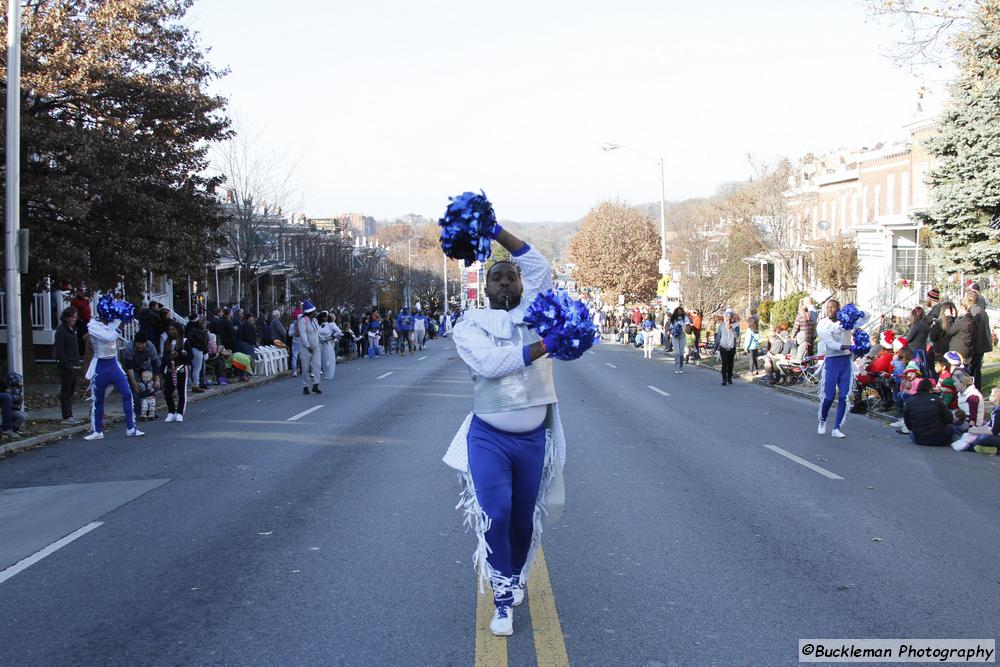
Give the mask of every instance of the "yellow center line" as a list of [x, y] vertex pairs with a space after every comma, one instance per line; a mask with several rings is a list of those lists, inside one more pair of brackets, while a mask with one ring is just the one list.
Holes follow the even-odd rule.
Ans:
[[494, 608], [492, 592], [487, 588], [486, 594], [479, 594], [478, 579], [475, 588], [477, 600], [476, 623], [475, 662], [476, 667], [507, 667], [508, 663], [507, 650], [507, 638], [493, 635], [490, 631], [489, 626], [494, 613]]
[[537, 550], [528, 583], [528, 595], [526, 601], [529, 605], [538, 667], [568, 667], [569, 662], [552, 588], [543, 551], [540, 545]]
[[[537, 667], [569, 667], [569, 662], [550, 579], [542, 548], [538, 547], [536, 552], [524, 605], [515, 609], [514, 631], [518, 631], [518, 616], [523, 617], [526, 606], [530, 612]], [[476, 667], [508, 667], [507, 638], [494, 636], [488, 628], [494, 612], [492, 592], [482, 595], [478, 594], [478, 581], [477, 596], [475, 662]]]

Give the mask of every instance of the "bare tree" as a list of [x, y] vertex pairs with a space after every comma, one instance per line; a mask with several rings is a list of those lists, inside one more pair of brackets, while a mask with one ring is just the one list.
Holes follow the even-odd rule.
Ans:
[[350, 303], [353, 290], [352, 282], [356, 279], [352, 276], [353, 248], [348, 242], [334, 234], [314, 233], [303, 239], [303, 247], [295, 262], [296, 281], [307, 293], [310, 299], [319, 306], [325, 308], [333, 308]]
[[868, 15], [895, 28], [901, 35], [887, 54], [899, 66], [913, 71], [927, 66], [940, 67], [954, 59], [954, 37], [969, 29], [974, 11], [982, 0], [866, 0]]
[[277, 261], [285, 225], [284, 214], [300, 205], [294, 166], [286, 166], [280, 156], [261, 147], [261, 133], [238, 129], [232, 139], [218, 146], [213, 153], [213, 166], [226, 180], [225, 209], [228, 217], [220, 240], [223, 254], [238, 264], [241, 281], [241, 293], [249, 296], [264, 266]]
[[807, 231], [807, 225], [804, 219], [797, 218], [789, 212], [784, 194], [788, 187], [792, 169], [788, 161], [783, 159], [775, 167], [748, 156], [754, 175], [751, 180], [741, 185], [729, 185], [722, 211], [732, 224], [746, 230], [756, 229], [755, 239], [757, 251], [767, 255], [784, 277], [791, 292], [805, 289], [805, 277], [799, 267], [799, 262], [804, 253], [803, 246]]
[[743, 258], [757, 251], [757, 231], [744, 223], [728, 224], [723, 215], [723, 201], [716, 199], [693, 199], [671, 206], [670, 224], [674, 232], [670, 245], [672, 265], [680, 272], [681, 290], [685, 306], [710, 313], [719, 311], [726, 305], [733, 305], [742, 294], [745, 285], [746, 269]]

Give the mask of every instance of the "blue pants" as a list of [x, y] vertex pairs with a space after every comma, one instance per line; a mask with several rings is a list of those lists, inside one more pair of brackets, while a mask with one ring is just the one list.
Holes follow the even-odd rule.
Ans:
[[[491, 551], [488, 560], [492, 575], [509, 580], [519, 575], [526, 562], [533, 532], [534, 512], [540, 485], [545, 453], [545, 423], [526, 433], [510, 433], [494, 428], [474, 415], [469, 429], [468, 444], [469, 467], [474, 483], [477, 498], [484, 514], [490, 519], [490, 527], [486, 534], [486, 539]], [[495, 586], [494, 602], [498, 605], [512, 603], [512, 592]]]
[[835, 428], [839, 429], [842, 424], [846, 414], [847, 400], [851, 385], [852, 375], [851, 355], [843, 355], [839, 356], [826, 356], [824, 366], [824, 392], [820, 418], [820, 422], [826, 422], [833, 400], [834, 394], [839, 390]]
[[109, 385], [113, 385], [122, 396], [123, 410], [126, 418], [127, 428], [131, 430], [135, 428], [135, 421], [132, 392], [126, 375], [119, 364], [117, 358], [110, 358], [106, 359], [98, 359], [95, 374], [92, 380], [94, 398], [91, 427], [94, 432], [103, 432], [104, 403], [106, 391]]

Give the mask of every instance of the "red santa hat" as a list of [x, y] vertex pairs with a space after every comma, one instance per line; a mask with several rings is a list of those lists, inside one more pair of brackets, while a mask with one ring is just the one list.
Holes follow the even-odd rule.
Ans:
[[895, 332], [891, 329], [882, 333], [880, 339], [880, 343], [883, 348], [888, 349], [893, 348], [893, 344], [895, 339]]
[[897, 352], [904, 347], [908, 346], [908, 340], [904, 337], [900, 336], [895, 338], [892, 345], [893, 351]]

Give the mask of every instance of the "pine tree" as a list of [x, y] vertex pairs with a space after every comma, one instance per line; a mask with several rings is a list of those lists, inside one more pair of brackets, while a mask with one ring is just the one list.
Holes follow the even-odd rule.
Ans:
[[927, 181], [934, 189], [934, 204], [922, 217], [935, 235], [937, 260], [947, 272], [980, 273], [1000, 269], [1000, 230], [990, 225], [1000, 214], [1000, 66], [1000, 0], [984, 0], [977, 9], [970, 30], [959, 36], [955, 43], [959, 54], [960, 74], [952, 86], [952, 100], [941, 118], [938, 135], [928, 141], [928, 147], [938, 162]]

